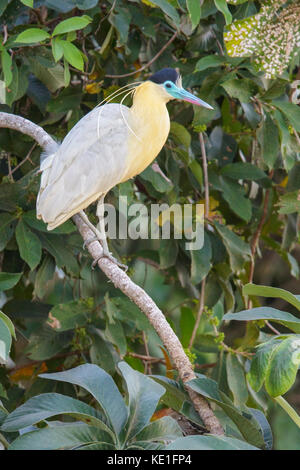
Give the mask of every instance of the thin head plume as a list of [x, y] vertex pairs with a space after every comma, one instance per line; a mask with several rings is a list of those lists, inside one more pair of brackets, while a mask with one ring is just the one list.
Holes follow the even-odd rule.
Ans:
[[97, 107], [101, 106], [103, 103], [107, 103], [116, 97], [116, 95], [118, 95], [126, 92], [127, 91], [126, 88], [128, 89], [130, 87], [134, 88], [138, 85], [144, 82], [140, 81], [136, 81], [138, 82], [133, 82], [123, 86], [124, 87], [119, 88], [113, 92], [109, 95], [96, 106]]
[[123, 103], [127, 96], [128, 96], [135, 93], [135, 89], [136, 88], [132, 89], [125, 95], [123, 97], [119, 105], [120, 111], [121, 114], [124, 122], [127, 127], [132, 134], [140, 141], [141, 141], [140, 137], [137, 136], [128, 123], [124, 115], [122, 107]]
[[[122, 87], [122, 91], [120, 91], [120, 89], [110, 95], [101, 103], [96, 107], [100, 107], [99, 114], [98, 112], [97, 131], [97, 135], [99, 139], [100, 137], [100, 118], [105, 105], [106, 104], [107, 104], [111, 101], [124, 93], [128, 92], [128, 87], [125, 91], [123, 88], [125, 87]], [[130, 93], [135, 91], [136, 87], [134, 86], [130, 89]], [[105, 104], [103, 106], [99, 106], [104, 102], [105, 100]], [[116, 94], [114, 93], [119, 92]], [[128, 96], [127, 94], [125, 97], [125, 99], [127, 95]]]

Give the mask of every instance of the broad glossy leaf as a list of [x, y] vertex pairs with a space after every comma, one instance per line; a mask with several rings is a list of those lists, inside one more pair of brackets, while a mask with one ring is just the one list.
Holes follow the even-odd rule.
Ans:
[[239, 361], [236, 355], [228, 353], [226, 359], [226, 365], [227, 377], [228, 385], [233, 395], [234, 401], [235, 406], [240, 407], [245, 404], [248, 398], [248, 393], [244, 369], [242, 365]]
[[265, 172], [256, 166], [247, 162], [243, 163], [239, 162], [237, 163], [230, 163], [226, 165], [221, 169], [220, 173], [223, 175], [233, 179], [260, 180], [258, 179], [266, 178]]
[[222, 66], [225, 62], [225, 58], [223, 56], [215, 55], [208, 55], [206, 56], [201, 58], [196, 64], [196, 70], [201, 71], [205, 70], [208, 68], [213, 68]]
[[204, 238], [204, 246], [199, 250], [191, 250], [191, 281], [196, 284], [200, 283], [203, 279], [209, 272], [211, 268], [212, 249], [211, 246], [210, 238], [208, 233], [205, 233]]
[[249, 245], [237, 235], [227, 227], [216, 222], [215, 223], [216, 229], [220, 235], [224, 244], [226, 247], [229, 257], [231, 266], [234, 271], [242, 269], [244, 266], [246, 261], [249, 260], [251, 253]]
[[151, 423], [147, 426], [139, 433], [135, 437], [138, 446], [138, 441], [160, 441], [158, 440], [167, 441], [171, 441], [183, 435], [180, 426], [178, 425], [176, 420], [168, 416], [166, 416]]
[[251, 445], [244, 441], [234, 438], [223, 436], [186, 436], [188, 437], [179, 438], [174, 441], [165, 448], [167, 450], [259, 450], [258, 448]]
[[41, 42], [51, 37], [50, 36], [45, 30], [44, 30], [37, 28], [29, 28], [19, 34], [15, 40], [15, 42], [20, 43], [36, 43]]
[[93, 307], [93, 301], [89, 302], [84, 300], [80, 300], [76, 301], [71, 301], [67, 303], [58, 304], [52, 307], [49, 313], [49, 322], [53, 327], [57, 331], [64, 331], [81, 327], [87, 323]]
[[[36, 212], [37, 211], [33, 210], [27, 212], [23, 214], [23, 218], [29, 226], [35, 229], [36, 230], [41, 231], [47, 233], [49, 233], [46, 223], [45, 223], [41, 220], [36, 218]], [[75, 226], [70, 219], [58, 227], [52, 230], [51, 229], [51, 234], [68, 234], [72, 233], [76, 231], [76, 227]]]
[[53, 36], [66, 33], [72, 31], [74, 31], [85, 28], [92, 20], [88, 15], [84, 15], [80, 17], [77, 16], [61, 21], [55, 28], [53, 32]]
[[111, 377], [101, 368], [92, 364], [85, 364], [67, 371], [50, 374], [41, 374], [40, 376], [44, 378], [66, 382], [78, 385], [90, 392], [98, 402], [102, 408], [111, 426], [118, 435], [121, 432], [127, 420], [127, 409], [123, 399], [119, 391]]
[[0, 310], [0, 320], [1, 320], [5, 323], [8, 328], [11, 335], [12, 336], [16, 339], [15, 329], [14, 325], [9, 317]]
[[226, 25], [229, 25], [232, 21], [232, 16], [228, 7], [226, 0], [214, 0], [214, 2], [218, 10], [222, 12], [224, 16], [226, 23]]
[[0, 251], [2, 251], [6, 246], [9, 241], [13, 235], [15, 228], [16, 222], [16, 218], [14, 215], [7, 213], [1, 213], [0, 216]]
[[12, 340], [10, 331], [5, 321], [0, 317], [0, 358], [2, 361], [6, 361], [8, 357], [10, 351]]
[[300, 311], [300, 296], [292, 294], [292, 293], [286, 290], [269, 286], [257, 285], [251, 283], [247, 283], [243, 288], [243, 295], [253, 295], [265, 297], [276, 298], [281, 298], [295, 307]]
[[221, 85], [231, 97], [236, 98], [242, 103], [247, 103], [251, 100], [249, 99], [256, 94], [258, 90], [257, 85], [252, 80], [248, 79], [231, 79], [222, 83]]
[[176, 10], [171, 4], [171, 3], [166, 0], [151, 0], [151, 3], [157, 6], [168, 16], [172, 19], [177, 26], [179, 26], [180, 20], [179, 16]]
[[61, 40], [60, 43], [63, 49], [64, 56], [68, 63], [74, 67], [82, 71], [83, 69], [84, 63], [82, 55], [80, 51], [75, 45], [70, 42], [65, 40]]
[[199, 2], [194, 0], [186, 0], [186, 4], [192, 24], [193, 29], [197, 27], [200, 21], [201, 15], [201, 4], [199, 0]]
[[253, 309], [245, 310], [235, 313], [229, 313], [223, 316], [223, 320], [237, 320], [241, 321], [262, 320], [272, 320], [279, 323], [284, 325], [289, 328], [296, 333], [300, 333], [300, 319], [287, 312], [282, 311], [275, 309], [271, 307], [258, 307]]
[[126, 440], [131, 439], [139, 433], [149, 422], [151, 417], [154, 413], [159, 400], [165, 392], [164, 388], [152, 379], [131, 368], [127, 363], [121, 361], [118, 366], [126, 382], [129, 399], [129, 414], [128, 421], [126, 425]]
[[5, 84], [7, 88], [11, 83], [13, 78], [12, 71], [12, 60], [11, 56], [5, 48], [4, 47], [1, 51], [1, 61]]
[[272, 450], [273, 446], [273, 439], [272, 430], [263, 412], [258, 409], [248, 407], [247, 410], [254, 416], [255, 420], [259, 423], [265, 444], [267, 450]]
[[0, 291], [3, 291], [8, 290], [15, 286], [18, 282], [20, 279], [23, 273], [12, 273], [0, 272]]
[[16, 230], [16, 238], [18, 245], [20, 253], [21, 258], [30, 266], [31, 270], [35, 269], [39, 263], [41, 259], [42, 251], [42, 247], [41, 243], [39, 239], [21, 219], [18, 223]]
[[267, 372], [265, 382], [266, 389], [270, 395], [274, 397], [285, 394], [291, 387], [294, 384], [300, 363], [300, 335], [291, 335], [291, 336], [283, 340], [273, 351]]
[[298, 105], [285, 101], [274, 100], [272, 103], [275, 106], [286, 116], [290, 123], [294, 128], [297, 132], [300, 132], [300, 109]]
[[264, 447], [264, 442], [261, 434], [259, 430], [259, 426], [256, 422], [253, 417], [249, 415], [248, 417], [244, 416], [240, 410], [236, 408], [228, 397], [223, 393], [219, 391], [217, 382], [204, 376], [200, 377], [198, 373], [198, 377], [187, 383], [193, 390], [217, 403], [236, 425], [243, 436], [250, 444], [260, 447]]
[[112, 11], [110, 15], [109, 14], [109, 19], [110, 23], [114, 26], [118, 33], [119, 40], [121, 44], [125, 44], [127, 42], [128, 38], [129, 28], [131, 19], [131, 15], [129, 9], [125, 8], [121, 8], [119, 7], [116, 11]]
[[279, 135], [278, 128], [270, 116], [270, 114], [266, 114], [266, 117], [257, 133], [259, 141], [262, 151], [262, 157], [264, 161], [268, 166], [269, 170], [273, 168], [278, 156], [279, 150]]
[[75, 449], [85, 444], [100, 443], [107, 442], [108, 446], [107, 448], [111, 450], [112, 440], [110, 435], [104, 431], [96, 427], [85, 424], [64, 424], [58, 426], [50, 427], [27, 433], [20, 436], [10, 445], [9, 450], [42, 450]]
[[255, 355], [252, 359], [249, 373], [247, 374], [247, 378], [250, 384], [254, 391], [258, 392], [261, 388], [264, 382], [270, 363], [272, 355], [274, 350], [279, 344], [278, 340], [272, 339], [268, 341], [257, 347]]
[[111, 434], [111, 430], [107, 427], [103, 421], [100, 413], [92, 407], [81, 401], [67, 396], [56, 393], [45, 393], [31, 398], [11, 413], [8, 416], [2, 426], [1, 430], [8, 432], [13, 432], [38, 423], [52, 417], [60, 415], [68, 415], [77, 419], [98, 427]]

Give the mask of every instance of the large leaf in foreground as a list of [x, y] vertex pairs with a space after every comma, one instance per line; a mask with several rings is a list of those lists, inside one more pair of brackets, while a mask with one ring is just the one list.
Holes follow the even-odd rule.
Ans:
[[66, 382], [78, 385], [89, 391], [100, 404], [109, 422], [116, 433], [119, 434], [123, 428], [127, 420], [127, 409], [123, 399], [119, 391], [112, 378], [101, 368], [93, 364], [85, 364], [64, 372], [48, 374], [41, 374], [39, 377]]
[[97, 427], [91, 426], [84, 423], [82, 424], [69, 424], [59, 425], [42, 429], [24, 434], [19, 437], [10, 445], [9, 450], [39, 450], [74, 449], [84, 445], [85, 444], [89, 445], [93, 443], [97, 444], [104, 443], [106, 444], [101, 448], [110, 450], [110, 449], [114, 448], [110, 435]]
[[128, 421], [126, 427], [126, 440], [132, 438], [144, 428], [149, 422], [151, 417], [154, 413], [159, 400], [165, 392], [164, 388], [153, 380], [141, 373], [132, 369], [127, 363], [121, 362], [118, 366], [126, 382], [129, 398], [129, 412], [130, 410]]
[[2, 431], [16, 431], [35, 424], [41, 421], [51, 417], [63, 414], [66, 414], [99, 427], [105, 428], [107, 432], [111, 431], [106, 427], [101, 419], [101, 414], [93, 408], [85, 403], [70, 397], [55, 393], [46, 393], [32, 398], [12, 412], [6, 419], [2, 426]]
[[243, 441], [234, 438], [222, 436], [201, 436], [190, 436], [182, 438], [177, 439], [166, 447], [166, 450], [259, 450], [258, 448], [251, 445]]

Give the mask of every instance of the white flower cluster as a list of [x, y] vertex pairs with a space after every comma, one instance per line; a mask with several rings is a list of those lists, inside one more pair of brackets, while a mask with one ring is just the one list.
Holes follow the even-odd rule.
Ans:
[[[287, 4], [286, 0], [266, 0], [257, 14], [244, 20], [234, 22], [229, 26], [229, 30], [224, 36], [227, 49], [229, 55], [242, 57], [249, 56], [254, 56], [254, 62], [258, 70], [264, 71], [266, 78], [272, 78], [276, 76], [281, 75], [288, 65], [292, 57], [298, 54], [300, 46], [300, 5], [298, 0], [292, 0]], [[229, 0], [231, 4], [233, 0]]]

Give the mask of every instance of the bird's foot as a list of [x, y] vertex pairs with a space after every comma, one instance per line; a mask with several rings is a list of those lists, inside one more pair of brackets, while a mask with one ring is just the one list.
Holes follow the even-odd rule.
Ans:
[[108, 250], [107, 252], [103, 250], [103, 251], [102, 255], [93, 261], [92, 265], [92, 269], [96, 269], [95, 268], [98, 263], [98, 261], [104, 257], [108, 258], [110, 260], [121, 268], [125, 270], [125, 273], [128, 269], [128, 266], [119, 262]]
[[90, 238], [85, 241], [84, 241], [83, 245], [83, 249], [85, 249], [89, 246], [88, 245], [95, 241], [99, 241], [97, 236], [95, 234], [95, 236]]

